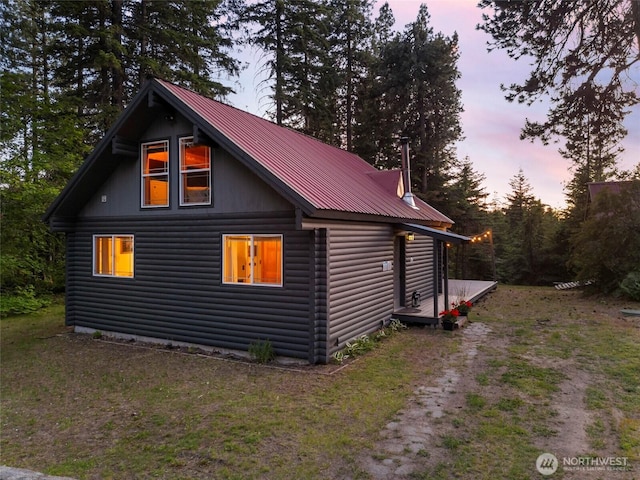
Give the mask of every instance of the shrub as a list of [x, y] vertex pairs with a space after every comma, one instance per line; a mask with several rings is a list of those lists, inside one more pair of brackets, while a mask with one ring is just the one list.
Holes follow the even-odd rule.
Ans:
[[50, 299], [46, 297], [37, 297], [33, 286], [29, 285], [25, 287], [17, 287], [13, 293], [3, 294], [0, 303], [0, 316], [5, 317], [11, 315], [15, 315], [32, 313], [46, 306], [50, 303]]
[[632, 300], [640, 301], [640, 274], [639, 270], [634, 272], [630, 272], [623, 280], [620, 285], [620, 290]]
[[275, 359], [275, 352], [271, 343], [269, 340], [258, 341], [249, 345], [248, 351], [252, 359], [253, 360], [258, 363], [265, 364], [270, 362]]
[[365, 334], [346, 343], [344, 349], [336, 352], [333, 355], [333, 360], [337, 363], [341, 363], [349, 357], [356, 357], [374, 349], [379, 342], [399, 331], [408, 327], [397, 319], [393, 319], [387, 327], [381, 329], [374, 333], [372, 337]]

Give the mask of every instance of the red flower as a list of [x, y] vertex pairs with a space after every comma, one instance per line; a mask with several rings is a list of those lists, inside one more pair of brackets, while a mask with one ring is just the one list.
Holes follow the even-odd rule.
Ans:
[[455, 317], [459, 316], [459, 312], [458, 309], [454, 309], [456, 308], [449, 310], [445, 310], [439, 313], [440, 316], [451, 317]]

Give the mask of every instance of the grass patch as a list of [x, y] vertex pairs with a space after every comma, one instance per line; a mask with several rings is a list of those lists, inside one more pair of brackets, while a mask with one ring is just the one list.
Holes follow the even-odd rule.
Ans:
[[591, 387], [587, 387], [585, 394], [585, 402], [588, 408], [592, 410], [597, 410], [606, 408], [608, 404], [608, 399], [606, 393], [601, 389], [589, 386]]
[[485, 398], [480, 395], [476, 393], [470, 393], [466, 395], [466, 403], [469, 410], [473, 412], [477, 412], [483, 409], [487, 402]]
[[[502, 478], [530, 480], [535, 469], [535, 460], [542, 451], [540, 445], [556, 444], [563, 431], [558, 426], [558, 413], [553, 402], [563, 403], [565, 396], [559, 394], [564, 382], [576, 382], [574, 376], [577, 370], [590, 381], [584, 391], [585, 406], [596, 415], [585, 427], [587, 442], [583, 451], [566, 452], [575, 455], [583, 455], [595, 451], [599, 454], [637, 458], [640, 453], [640, 424], [636, 417], [640, 411], [640, 348], [640, 329], [616, 319], [616, 301], [582, 297], [579, 291], [559, 292], [551, 288], [501, 287], [475, 309], [478, 318], [492, 327], [494, 338], [501, 338], [506, 345], [491, 341], [481, 347], [483, 368], [473, 373], [478, 390], [466, 395], [466, 406], [449, 425], [451, 437], [443, 450], [456, 452], [448, 460], [423, 469], [414, 478], [434, 479], [455, 478], [469, 480]], [[625, 418], [616, 425], [614, 412], [624, 412]], [[555, 476], [562, 478], [561, 470]], [[459, 443], [461, 437], [468, 441]]]
[[620, 434], [620, 447], [623, 453], [635, 461], [640, 461], [640, 419], [628, 418], [623, 418], [620, 422], [619, 428]]
[[[74, 478], [209, 479], [369, 478], [357, 459], [364, 455], [383, 461], [388, 456], [374, 453], [379, 432], [406, 406], [417, 385], [428, 385], [450, 364], [449, 355], [462, 353], [462, 335], [442, 335], [438, 330], [416, 329], [389, 338], [333, 376], [279, 370], [252, 363], [233, 363], [157, 349], [144, 349], [112, 344], [66, 333], [61, 305], [54, 305], [37, 314], [1, 319], [1, 332], [0, 463]], [[592, 420], [586, 431], [592, 449], [640, 461], [640, 330], [612, 316], [617, 307], [608, 300], [582, 298], [577, 292], [559, 292], [549, 288], [500, 287], [486, 301], [474, 307], [474, 321], [489, 324], [493, 341], [479, 346], [475, 366], [456, 364], [463, 376], [472, 371], [468, 390], [456, 385], [457, 399], [463, 398], [463, 408], [453, 410], [437, 424], [437, 446], [414, 454], [420, 466], [410, 478], [480, 480], [500, 478], [530, 480], [541, 446], [563, 434], [554, 405], [563, 383], [572, 379], [566, 367], [578, 368], [585, 378], [584, 401]]]
[[2, 318], [1, 381], [3, 385], [0, 414], [3, 434], [0, 440], [0, 463], [76, 478], [320, 478], [363, 477], [355, 458], [361, 451], [372, 448], [372, 439], [405, 403], [412, 391], [411, 383], [427, 363], [438, 366], [427, 358], [417, 371], [415, 359], [427, 351], [442, 355], [451, 347], [433, 335], [394, 335], [341, 372], [330, 376], [266, 368], [256, 364], [225, 361], [176, 353], [162, 349], [145, 349], [96, 341], [89, 336], [70, 334], [64, 326], [62, 305], [31, 316]]
[[516, 357], [511, 359], [507, 366], [507, 371], [501, 375], [501, 381], [517, 389], [526, 395], [534, 397], [541, 397], [558, 390], [558, 385], [565, 376], [559, 371], [552, 368], [535, 366], [525, 359]]

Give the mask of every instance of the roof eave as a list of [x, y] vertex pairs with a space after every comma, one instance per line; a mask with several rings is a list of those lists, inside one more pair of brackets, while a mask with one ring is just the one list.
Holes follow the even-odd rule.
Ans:
[[416, 224], [412, 223], [402, 223], [398, 225], [399, 229], [431, 237], [448, 243], [455, 244], [469, 243], [472, 238], [461, 235]]
[[337, 210], [323, 209], [316, 209], [313, 213], [309, 214], [305, 213], [307, 217], [317, 219], [337, 220], [358, 221], [366, 221], [378, 223], [399, 224], [407, 223], [419, 225], [420, 224], [427, 224], [431, 228], [450, 228], [453, 224], [434, 220], [419, 219], [406, 217], [398, 217], [379, 214], [375, 214]]
[[116, 121], [103, 137], [97, 145], [85, 159], [79, 168], [59, 194], [47, 209], [40, 219], [45, 223], [50, 224], [51, 219], [69, 196], [78, 186], [83, 180], [95, 162], [103, 153], [105, 149], [110, 147], [113, 138], [126, 121], [147, 97], [153, 86], [153, 81], [148, 81], [133, 99], [124, 111], [120, 115]]

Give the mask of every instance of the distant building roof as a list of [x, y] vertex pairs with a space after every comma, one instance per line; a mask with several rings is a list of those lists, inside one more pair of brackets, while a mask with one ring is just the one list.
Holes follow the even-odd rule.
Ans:
[[603, 191], [613, 194], [619, 194], [622, 189], [629, 186], [634, 182], [631, 181], [608, 181], [604, 182], [591, 182], [587, 184], [589, 192], [590, 199], [593, 201], [598, 194]]

